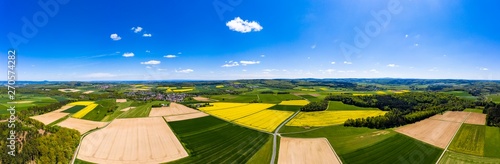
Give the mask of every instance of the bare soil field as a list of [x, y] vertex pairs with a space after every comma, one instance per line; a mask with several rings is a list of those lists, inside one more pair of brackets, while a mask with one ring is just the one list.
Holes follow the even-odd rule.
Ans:
[[308, 94], [315, 97], [317, 97], [321, 95], [317, 93], [311, 93], [313, 94]]
[[127, 99], [116, 99], [116, 102], [119, 103], [127, 102]]
[[193, 97], [194, 100], [198, 101], [207, 102], [212, 101], [210, 99], [205, 97], [197, 96], [198, 97]]
[[461, 122], [465, 120], [469, 114], [469, 112], [455, 111], [448, 111], [443, 114], [444, 115], [439, 114], [433, 115], [435, 116], [430, 117], [430, 119], [442, 120], [447, 121], [457, 122]]
[[476, 113], [470, 113], [470, 115], [465, 122], [465, 123], [481, 125], [485, 125], [486, 123], [486, 114]]
[[[430, 144], [444, 149], [459, 128], [461, 124], [460, 122], [447, 121], [434, 119], [432, 117], [427, 119], [411, 124], [400, 127], [395, 130], [396, 131], [403, 134]], [[461, 114], [456, 116], [461, 117]], [[456, 119], [449, 119], [452, 120], [458, 120]]]
[[325, 138], [292, 138], [282, 137], [280, 141], [279, 153], [278, 160], [278, 164], [313, 163], [324, 163], [339, 164], [340, 162], [327, 139]]
[[189, 156], [173, 132], [163, 119], [162, 117], [150, 117], [147, 118], [116, 119], [106, 127], [89, 134], [82, 141], [78, 155], [78, 159], [96, 163], [164, 163]]
[[74, 106], [67, 105], [62, 107], [61, 108], [51, 112], [36, 116], [29, 117], [31, 118], [39, 121], [45, 124], [46, 125], [51, 123], [55, 121], [68, 115], [70, 114], [68, 113], [64, 113], [60, 112], [63, 111], [72, 107]]
[[105, 126], [108, 123], [106, 122], [102, 122], [85, 120], [81, 119], [71, 118], [69, 118], [57, 124], [58, 125], [64, 127], [75, 129], [79, 131], [82, 134], [88, 131], [96, 128]]
[[85, 91], [87, 92], [83, 92], [83, 94], [89, 94], [95, 92], [93, 91]]
[[184, 120], [192, 119], [202, 117], [208, 116], [208, 114], [201, 112], [197, 112], [199, 113], [192, 113], [180, 115], [167, 116], [163, 117], [169, 122], [179, 121]]
[[194, 109], [192, 109], [181, 104], [174, 103], [172, 102], [169, 107], [152, 108], [150, 113], [149, 115], [150, 117], [155, 116], [166, 116], [179, 115], [191, 113], [196, 113], [201, 112]]

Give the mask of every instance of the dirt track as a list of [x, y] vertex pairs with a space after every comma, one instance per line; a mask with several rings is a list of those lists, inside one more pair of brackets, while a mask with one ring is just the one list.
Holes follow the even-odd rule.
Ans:
[[96, 163], [162, 163], [172, 161], [189, 156], [173, 132], [165, 122], [162, 117], [150, 117], [148, 118], [116, 119], [105, 128], [89, 134], [82, 141], [78, 155], [78, 159]]
[[312, 163], [316, 164], [320, 163], [324, 163], [339, 164], [340, 162], [331, 147], [330, 144], [326, 138], [306, 138], [308, 139], [300, 138], [292, 138], [282, 137], [280, 141], [280, 146], [278, 160], [278, 164]]
[[172, 102], [169, 107], [152, 108], [151, 111], [149, 115], [150, 117], [155, 116], [168, 116], [185, 114], [192, 113], [196, 113], [201, 112], [194, 109], [189, 108], [181, 104], [174, 103]]
[[119, 103], [127, 102], [127, 99], [116, 99], [116, 102]]
[[108, 123], [106, 122], [102, 122], [92, 121], [80, 119], [73, 118], [69, 118], [57, 124], [58, 125], [64, 127], [75, 129], [79, 131], [82, 134], [90, 130], [94, 129], [98, 127], [102, 127]]
[[485, 125], [486, 123], [486, 114], [476, 113], [471, 113], [470, 115], [465, 122], [466, 123], [470, 124]]

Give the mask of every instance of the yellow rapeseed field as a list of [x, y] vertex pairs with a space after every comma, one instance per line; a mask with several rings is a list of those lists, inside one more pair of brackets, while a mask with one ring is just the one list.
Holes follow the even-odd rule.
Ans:
[[176, 89], [172, 91], [174, 92], [186, 92], [194, 90], [193, 88], [188, 88], [190, 89]]
[[228, 103], [222, 102], [219, 102], [215, 103], [211, 103], [209, 104], [213, 106], [205, 107], [198, 108], [201, 110], [204, 111], [216, 110], [232, 108], [236, 107], [241, 106], [249, 105], [249, 103]]
[[281, 105], [290, 105], [303, 106], [309, 104], [309, 101], [305, 100], [286, 100], [288, 101], [283, 101], [280, 103], [278, 104]]
[[309, 112], [301, 112], [297, 115], [289, 122], [285, 125], [292, 126], [327, 126], [332, 125], [343, 124], [346, 120], [350, 118], [354, 119], [359, 118], [364, 118], [374, 116], [383, 115], [387, 112], [378, 110], [362, 110], [358, 111], [331, 111]]
[[76, 101], [78, 102], [73, 102], [67, 105], [73, 105], [71, 106], [80, 105], [86, 106], [94, 103], [94, 101]]
[[241, 118], [258, 112], [266, 109], [275, 105], [275, 104], [256, 103], [252, 103], [252, 104], [225, 109], [217, 110], [213, 110], [205, 111], [210, 114], [221, 118], [230, 121], [235, 120]]
[[317, 91], [314, 89], [300, 89], [303, 91]]
[[81, 118], [83, 117], [91, 111], [96, 107], [99, 105], [97, 104], [91, 104], [87, 106], [76, 113], [72, 115], [72, 117], [77, 118]]
[[353, 93], [353, 96], [370, 96], [373, 94], [366, 94], [362, 93], [364, 94], [360, 93]]
[[383, 95], [388, 94], [386, 92], [382, 91], [377, 91], [376, 94]]
[[294, 112], [289, 111], [267, 110], [263, 110], [261, 111], [256, 113], [236, 120], [234, 122], [238, 124], [256, 129], [268, 132], [273, 132], [280, 124], [294, 113]]
[[225, 86], [223, 85], [217, 85], [216, 88], [223, 88]]

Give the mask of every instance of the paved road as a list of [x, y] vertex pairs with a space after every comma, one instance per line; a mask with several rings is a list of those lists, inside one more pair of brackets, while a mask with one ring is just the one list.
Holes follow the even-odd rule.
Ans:
[[291, 117], [290, 117], [286, 120], [277, 128], [273, 134], [273, 147], [272, 158], [270, 162], [270, 164], [274, 164], [276, 157], [276, 150], [277, 150], [276, 146], [277, 142], [276, 139], [277, 141], [277, 136], [281, 135], [278, 133], [281, 128], [288, 122], [297, 115], [300, 111], [295, 112]]

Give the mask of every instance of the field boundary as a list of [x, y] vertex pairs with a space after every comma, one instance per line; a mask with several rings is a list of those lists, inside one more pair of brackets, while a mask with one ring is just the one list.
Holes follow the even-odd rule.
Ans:
[[440, 156], [436, 162], [436, 164], [438, 164], [444, 155], [448, 150], [448, 149], [455, 137], [458, 132], [458, 130], [459, 132], [463, 124], [468, 118], [470, 116], [471, 112], [469, 112], [469, 113], [465, 119], [461, 122], [459, 128], [455, 133], [451, 139], [448, 143], [447, 145]]

